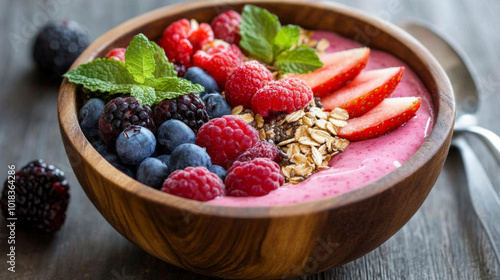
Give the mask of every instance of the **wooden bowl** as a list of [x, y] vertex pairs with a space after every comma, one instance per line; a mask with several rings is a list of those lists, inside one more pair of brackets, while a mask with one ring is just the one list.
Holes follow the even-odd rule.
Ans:
[[454, 104], [451, 86], [442, 68], [424, 47], [409, 35], [396, 26], [357, 10], [336, 4], [289, 0], [285, 1], [262, 1], [192, 2], [161, 8], [127, 21], [97, 39], [77, 60], [72, 67], [103, 56], [113, 47], [126, 46], [133, 36], [141, 32], [151, 39], [158, 39], [167, 25], [181, 18], [194, 18], [201, 22], [210, 22], [217, 14], [230, 9], [241, 11], [243, 4], [250, 3], [258, 5], [278, 15], [282, 23], [293, 23], [309, 29], [321, 29], [333, 31], [374, 48], [389, 52], [406, 62], [420, 77], [432, 95], [436, 113], [435, 125], [428, 138], [415, 154], [399, 168], [378, 180], [362, 188], [337, 196], [299, 204], [271, 207], [234, 208], [210, 205], [165, 194], [144, 185], [120, 172], [99, 155], [85, 138], [78, 124], [76, 86], [64, 80], [61, 87], [58, 103], [59, 123], [66, 150], [76, 176], [90, 200], [112, 226], [125, 237], [151, 254], [172, 264], [201, 274], [231, 278], [282, 278], [319, 272], [344, 264], [362, 256], [380, 245], [394, 234], [408, 221], [421, 205], [434, 184], [440, 172], [449, 148], [454, 120]]

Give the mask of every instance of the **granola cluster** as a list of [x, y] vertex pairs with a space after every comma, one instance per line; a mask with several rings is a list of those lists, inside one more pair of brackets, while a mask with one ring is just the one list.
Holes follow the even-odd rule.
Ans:
[[273, 120], [266, 123], [260, 115], [256, 115], [250, 110], [244, 110], [241, 106], [233, 108], [232, 114], [242, 119], [256, 128], [259, 132], [259, 138], [269, 142], [278, 146], [282, 159], [280, 164], [286, 183], [296, 184], [306, 179], [316, 172], [328, 168], [328, 163], [332, 157], [345, 149], [348, 145], [349, 141], [337, 136], [338, 128], [343, 127], [347, 124], [347, 120], [349, 116], [346, 110], [337, 108], [329, 112], [324, 111], [321, 107], [317, 107], [315, 102], [311, 101], [309, 105], [302, 109]]

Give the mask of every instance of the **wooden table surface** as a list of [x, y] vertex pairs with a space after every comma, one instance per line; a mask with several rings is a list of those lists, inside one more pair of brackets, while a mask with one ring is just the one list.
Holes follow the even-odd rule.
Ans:
[[[4, 219], [0, 223], [0, 279], [210, 279], [168, 264], [149, 255], [117, 233], [100, 215], [80, 188], [65, 154], [58, 127], [56, 109], [58, 86], [45, 82], [36, 71], [31, 55], [34, 32], [49, 19], [72, 19], [87, 26], [92, 40], [123, 21], [156, 8], [181, 1], [130, 0], [124, 1], [82, 0], [49, 0], [39, 1], [17, 0], [0, 0], [0, 180], [7, 177], [7, 165], [12, 164], [19, 168], [34, 159], [41, 158], [64, 170], [71, 185], [71, 199], [65, 224], [61, 231], [49, 236], [16, 229], [16, 274], [8, 272], [6, 261], [8, 232]], [[304, 279], [500, 279], [500, 268], [486, 235], [473, 211], [468, 195], [460, 156], [452, 149], [439, 179], [422, 207], [402, 229], [383, 245], [363, 257], [343, 266], [319, 274], [302, 277]], [[436, 25], [451, 37], [468, 53], [480, 76], [481, 98], [479, 117], [481, 125], [499, 134], [500, 80], [500, 1], [496, 0], [378, 0], [345, 0], [339, 1], [396, 23], [405, 20], [423, 20]], [[494, 185], [499, 191], [500, 177], [497, 164], [482, 144], [472, 137], [469, 141], [480, 156]]]

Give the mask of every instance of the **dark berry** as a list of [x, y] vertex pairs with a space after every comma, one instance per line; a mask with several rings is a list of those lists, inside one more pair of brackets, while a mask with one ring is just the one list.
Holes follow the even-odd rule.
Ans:
[[33, 57], [35, 61], [44, 74], [51, 80], [60, 80], [62, 75], [68, 70], [71, 65], [89, 44], [88, 32], [86, 28], [73, 21], [64, 21], [56, 23], [49, 23], [41, 29], [36, 38], [33, 50]]
[[79, 120], [81, 128], [84, 134], [89, 141], [95, 140], [99, 139], [99, 132], [98, 128], [99, 122], [100, 117], [103, 115], [105, 103], [101, 99], [95, 98], [91, 98], [84, 104], [80, 110], [79, 115]]
[[204, 167], [188, 167], [183, 170], [178, 170], [171, 174], [163, 184], [161, 191], [174, 195], [190, 199], [201, 201], [206, 201], [211, 200], [223, 194], [224, 190], [224, 185], [221, 179]]
[[101, 140], [99, 140], [91, 142], [92, 145], [100, 155], [104, 157], [106, 155], [110, 152], [107, 145]]
[[178, 146], [185, 143], [189, 143], [194, 144], [196, 139], [194, 132], [184, 123], [178, 120], [172, 119], [165, 122], [158, 128], [157, 135], [157, 141], [162, 145], [169, 151], [172, 151]]
[[156, 140], [153, 133], [149, 129], [139, 126], [133, 125], [124, 130], [118, 137], [116, 141], [116, 150], [121, 162], [126, 163], [124, 164], [134, 165], [138, 164], [146, 158], [152, 155], [155, 150], [156, 146]]
[[106, 160], [116, 168], [127, 175], [132, 178], [135, 178], [136, 170], [134, 166], [132, 166], [122, 163], [117, 155], [113, 153], [109, 152], [102, 156], [106, 159]]
[[160, 190], [164, 182], [167, 178], [170, 173], [168, 167], [165, 163], [160, 160], [156, 158], [149, 157], [143, 160], [138, 167], [136, 177], [137, 180], [144, 184], [154, 188]]
[[199, 94], [203, 97], [204, 93], [210, 93], [219, 92], [219, 88], [215, 79], [202, 69], [198, 67], [195, 66], [188, 68], [184, 76], [184, 78], [190, 81], [195, 84], [199, 84], [203, 86], [205, 90], [201, 93]]
[[207, 109], [207, 112], [210, 118], [216, 118], [231, 114], [231, 108], [228, 104], [225, 98], [221, 95], [217, 93], [212, 93], [210, 94], [206, 94], [202, 99]]
[[[6, 179], [0, 202], [3, 214], [6, 218], [17, 217], [17, 223], [30, 228], [34, 228], [46, 232], [52, 232], [60, 229], [66, 217], [65, 213], [69, 202], [69, 187], [63, 172], [51, 165], [48, 165], [41, 160], [37, 160], [30, 163], [15, 173], [15, 177], [13, 184], [15, 187], [15, 207], [9, 204], [10, 189], [11, 183]], [[15, 208], [14, 217], [9, 214], [8, 208]]]
[[209, 120], [209, 117], [203, 102], [197, 94], [189, 94], [180, 96], [174, 99], [166, 99], [162, 101], [155, 107], [154, 114], [154, 120], [157, 127], [158, 127], [164, 122], [171, 119], [176, 119], [182, 121], [187, 125], [195, 132], [205, 123]]
[[209, 169], [209, 171], [215, 174], [223, 181], [224, 181], [227, 175], [227, 171], [222, 167], [218, 165], [212, 165]]
[[168, 166], [170, 165], [170, 159], [171, 155], [163, 154], [165, 155], [161, 155], [157, 157], [160, 160], [165, 164]]
[[119, 97], [114, 99], [113, 99], [106, 104], [104, 108], [104, 113], [99, 120], [99, 132], [102, 140], [110, 147], [114, 146], [116, 138], [126, 128], [131, 125], [138, 125], [149, 129], [154, 133], [157, 131], [152, 117], [152, 111], [150, 107], [146, 105], [142, 105], [133, 97], [129, 97], [123, 98]]
[[173, 151], [170, 158], [170, 162], [169, 169], [171, 173], [177, 170], [183, 169], [187, 167], [204, 166], [202, 167], [210, 168], [211, 164], [211, 160], [205, 149], [198, 146], [194, 144], [181, 144]]
[[185, 65], [180, 63], [176, 63], [175, 65], [174, 63], [174, 68], [177, 73], [177, 76], [180, 77], [184, 77], [185, 74], [187, 70], [186, 71], [186, 67]]

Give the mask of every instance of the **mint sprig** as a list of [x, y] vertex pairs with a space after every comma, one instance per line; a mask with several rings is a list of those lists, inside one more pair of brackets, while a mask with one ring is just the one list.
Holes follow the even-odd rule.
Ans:
[[195, 93], [202, 92], [204, 89], [201, 85], [193, 84], [189, 81], [178, 77], [173, 65], [168, 60], [163, 49], [153, 42], [148, 40], [146, 36], [142, 34], [137, 34], [130, 43], [125, 54], [125, 63], [114, 59], [97, 59], [88, 63], [80, 65], [76, 68], [63, 75], [72, 83], [79, 84], [92, 91], [97, 91], [109, 93], [111, 95], [119, 93], [127, 93], [136, 98], [141, 104], [150, 105], [156, 104], [167, 98], [173, 98], [190, 93]]
[[295, 25], [287, 25], [282, 27], [277, 16], [262, 8], [252, 5], [245, 5], [242, 12], [242, 19], [240, 25], [240, 36], [241, 34], [240, 46], [246, 50], [251, 56], [269, 64], [276, 66], [281, 73], [297, 73], [301, 74], [313, 71], [323, 66], [315, 50], [306, 46], [298, 46], [300, 35], [300, 28]]

